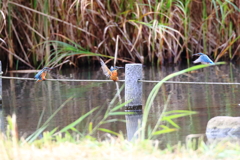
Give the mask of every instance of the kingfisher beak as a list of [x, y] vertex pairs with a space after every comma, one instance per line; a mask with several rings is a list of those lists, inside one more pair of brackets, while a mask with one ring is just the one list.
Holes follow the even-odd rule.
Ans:
[[51, 70], [55, 68], [53, 67], [49, 68], [46, 70]]
[[118, 67], [118, 69], [121, 68], [125, 68], [123, 67]]

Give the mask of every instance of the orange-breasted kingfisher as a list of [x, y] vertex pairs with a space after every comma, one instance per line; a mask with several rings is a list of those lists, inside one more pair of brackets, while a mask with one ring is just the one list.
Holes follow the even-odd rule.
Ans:
[[48, 74], [46, 73], [52, 69], [53, 68], [45, 67], [43, 69], [36, 74], [34, 78], [38, 80], [35, 82], [39, 82], [47, 79], [44, 77]]
[[117, 71], [119, 68], [123, 68], [125, 67], [121, 67], [115, 66], [114, 68], [112, 65], [110, 69], [109, 69], [101, 58], [100, 59], [101, 67], [103, 71], [104, 74], [108, 77], [115, 82], [119, 80]]

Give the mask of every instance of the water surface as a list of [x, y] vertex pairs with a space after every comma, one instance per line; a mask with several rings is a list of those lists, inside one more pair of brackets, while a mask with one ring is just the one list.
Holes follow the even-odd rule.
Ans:
[[[34, 81], [24, 80], [15, 80], [3, 79], [3, 107], [2, 112], [4, 117], [11, 115], [15, 112], [17, 116], [17, 122], [20, 135], [25, 136], [30, 134], [35, 131], [37, 127], [41, 126], [52, 114], [68, 100], [68, 101], [51, 122], [48, 128], [50, 130], [56, 127], [62, 128], [96, 107], [99, 107], [98, 111], [92, 114], [82, 123], [75, 127], [82, 133], [87, 132], [88, 124], [92, 121], [94, 126], [103, 116], [106, 110], [117, 91], [115, 82], [64, 82], [46, 81], [38, 83]], [[238, 85], [215, 85], [211, 84], [207, 85], [197, 84], [164, 84], [158, 94], [151, 109], [148, 125], [154, 126], [157, 120], [160, 116], [167, 98], [170, 96], [170, 100], [167, 106], [167, 111], [176, 110], [184, 110], [197, 111], [198, 114], [181, 118], [175, 119], [175, 121], [181, 128], [177, 131], [157, 138], [164, 144], [168, 143], [175, 144], [179, 141], [184, 142], [186, 136], [192, 134], [205, 133], [207, 121], [216, 116], [239, 116], [240, 110], [239, 101], [240, 90]], [[201, 82], [240, 82], [239, 72], [240, 72], [239, 66], [227, 65], [213, 66], [192, 73], [187, 73], [174, 78], [170, 81]], [[100, 69], [91, 69], [84, 68], [76, 70], [53, 70], [47, 78], [70, 79], [107, 79], [102, 73]], [[144, 79], [149, 80], [160, 80], [169, 74], [187, 68], [183, 66], [178, 67], [166, 67], [156, 68], [144, 67]], [[122, 122], [105, 123], [102, 127], [117, 132], [122, 132], [127, 138], [126, 124]], [[142, 101], [144, 105], [151, 90], [156, 83], [143, 83], [143, 97]], [[25, 77], [34, 77], [33, 73], [25, 74], [16, 73], [18, 74], [9, 73], [7, 76]], [[115, 104], [120, 101], [124, 102], [124, 88], [120, 97], [117, 98]], [[99, 131], [95, 136], [99, 138], [104, 138], [105, 133]], [[121, 119], [125, 120], [125, 116], [111, 116], [110, 119]], [[124, 70], [119, 70], [119, 79], [124, 79]], [[124, 83], [118, 82], [120, 89]]]

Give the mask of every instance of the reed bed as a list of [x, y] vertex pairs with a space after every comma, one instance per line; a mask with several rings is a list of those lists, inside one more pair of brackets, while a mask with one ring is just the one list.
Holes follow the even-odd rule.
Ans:
[[[109, 0], [103, 1], [90, 1], [86, 0], [78, 1], [71, 0], [55, 1], [38, 0], [24, 1], [14, 0], [12, 1], [0, 1], [0, 38], [6, 42], [6, 44], [0, 41], [1, 54], [8, 62], [8, 67], [17, 69], [24, 66], [30, 68], [41, 67], [45, 65], [49, 65], [49, 61], [56, 56], [60, 59], [56, 63], [66, 62], [65, 64], [76, 66], [89, 64], [94, 64], [96, 59], [94, 53], [117, 58], [123, 62], [139, 62], [149, 64], [158, 64], [179, 63], [187, 60], [187, 64], [191, 58], [192, 53], [201, 52], [211, 55], [217, 62], [219, 59], [230, 60], [239, 59], [240, 29], [239, 23], [240, 5], [238, 0], [219, 1], [211, 0], [199, 1], [187, 0], [135, 1], [113, 1]], [[69, 55], [62, 56], [65, 52], [59, 52], [58, 49], [62, 45], [56, 42], [65, 43], [77, 48], [79, 52], [73, 52]], [[89, 53], [91, 53], [91, 57], [86, 57]]]

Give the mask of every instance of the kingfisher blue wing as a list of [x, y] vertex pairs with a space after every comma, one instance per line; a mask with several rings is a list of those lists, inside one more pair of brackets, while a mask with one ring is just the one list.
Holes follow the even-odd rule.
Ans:
[[45, 70], [42, 70], [38, 72], [34, 77], [34, 78], [38, 80], [42, 80], [42, 77], [41, 76], [44, 71]]
[[199, 59], [198, 57], [193, 63], [197, 63], [208, 64], [214, 64], [214, 62], [206, 55], [202, 53], [198, 53], [193, 55], [199, 55]]
[[111, 75], [111, 72], [102, 59], [100, 57], [100, 61], [101, 67], [102, 69], [104, 74], [108, 77], [112, 76]]
[[105, 64], [104, 62], [100, 57], [99, 61], [100, 59], [101, 67], [102, 69], [104, 74], [108, 77], [115, 82], [118, 81], [118, 75], [117, 71], [119, 68], [123, 68], [125, 67], [121, 67], [115, 66], [116, 67], [111, 66], [110, 70]]
[[52, 68], [45, 67], [35, 75], [34, 78], [37, 79], [37, 82], [47, 79], [45, 77], [48, 71], [52, 69]]

